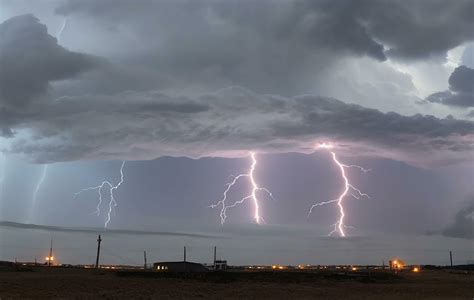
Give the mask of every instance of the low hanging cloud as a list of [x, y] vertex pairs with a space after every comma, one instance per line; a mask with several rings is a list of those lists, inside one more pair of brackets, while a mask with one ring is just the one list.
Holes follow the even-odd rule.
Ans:
[[444, 105], [462, 107], [474, 107], [474, 69], [464, 66], [460, 66], [455, 69], [451, 75], [449, 79], [449, 90], [432, 94], [426, 100], [430, 102], [439, 103]]
[[474, 122], [418, 115], [404, 116], [394, 113], [385, 113], [353, 104], [347, 104], [336, 99], [307, 95], [288, 98], [280, 96], [259, 94], [240, 87], [230, 87], [210, 94], [197, 95], [193, 97], [171, 95], [160, 92], [127, 92], [110, 96], [86, 95], [79, 97], [64, 97], [48, 104], [31, 106], [29, 111], [9, 115], [10, 127], [17, 131], [16, 135], [10, 138], [9, 152], [24, 155], [37, 162], [47, 162], [90, 159], [150, 159], [166, 155], [198, 157], [205, 156], [236, 156], [246, 155], [248, 151], [277, 152], [295, 151], [308, 153], [313, 151], [316, 141], [332, 141], [347, 151], [357, 154], [378, 155], [400, 159], [420, 164], [444, 161], [469, 159], [473, 150]]
[[0, 221], [0, 229], [4, 228], [11, 229], [27, 230], [52, 232], [73, 233], [94, 234], [123, 235], [146, 236], [169, 236], [182, 237], [205, 238], [221, 238], [216, 236], [201, 234], [178, 232], [154, 231], [139, 230], [121, 229], [110, 229], [87, 227], [71, 227], [57, 226], [43, 225], [29, 224], [6, 221]]

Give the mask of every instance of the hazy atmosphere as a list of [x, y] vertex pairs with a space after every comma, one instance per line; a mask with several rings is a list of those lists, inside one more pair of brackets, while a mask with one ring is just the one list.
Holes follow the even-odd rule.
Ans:
[[141, 265], [143, 249], [148, 251], [150, 261], [178, 260], [185, 245], [191, 260], [210, 263], [214, 245], [218, 247], [218, 256], [235, 265], [266, 264], [380, 264], [395, 255], [420, 264], [448, 264], [447, 252], [454, 251], [456, 264], [474, 263], [474, 1], [329, 1], [264, 1], [41, 0], [0, 0], [0, 260], [32, 260], [44, 257], [54, 239], [57, 260], [69, 263], [93, 263], [97, 233], [103, 234], [103, 263]]

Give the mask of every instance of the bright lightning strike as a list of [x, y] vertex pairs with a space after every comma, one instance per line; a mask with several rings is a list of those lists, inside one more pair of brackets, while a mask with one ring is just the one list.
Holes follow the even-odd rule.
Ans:
[[117, 184], [113, 185], [110, 181], [104, 180], [100, 185], [92, 187], [85, 188], [75, 194], [74, 199], [75, 199], [79, 196], [84, 192], [88, 191], [97, 190], [99, 198], [94, 214], [100, 217], [101, 211], [101, 206], [103, 201], [102, 194], [102, 189], [106, 187], [108, 188], [109, 196], [109, 201], [106, 220], [105, 219], [104, 227], [107, 227], [111, 220], [111, 215], [114, 209], [118, 205], [115, 199], [114, 192], [123, 184], [124, 180], [124, 174], [123, 170], [125, 165], [125, 161], [123, 161], [120, 170], [120, 180]]
[[[272, 193], [267, 189], [259, 186], [255, 179], [254, 174], [256, 168], [257, 162], [256, 156], [254, 152], [250, 152], [250, 156], [252, 161], [250, 168], [248, 172], [234, 176], [232, 181], [226, 184], [226, 188], [224, 192], [221, 200], [214, 204], [210, 206], [212, 208], [221, 207], [220, 217], [221, 219], [221, 224], [225, 223], [227, 217], [226, 213], [227, 209], [235, 207], [241, 204], [247, 200], [251, 200], [254, 207], [253, 218], [257, 224], [261, 224], [264, 220], [260, 213], [260, 201], [257, 195], [259, 191], [265, 192], [270, 198], [274, 199]], [[228, 193], [237, 182], [243, 178], [249, 178], [252, 188], [251, 193], [230, 205], [226, 204]]]
[[42, 169], [40, 177], [35, 187], [32, 198], [32, 202], [29, 217], [29, 221], [27, 222], [31, 222], [34, 214], [37, 203], [37, 200], [39, 192], [46, 178], [47, 173], [49, 165], [45, 164]]
[[[370, 198], [367, 194], [362, 192], [357, 188], [350, 183], [345, 171], [345, 169], [350, 168], [356, 168], [365, 173], [369, 172], [370, 170], [357, 165], [346, 165], [342, 163], [338, 160], [336, 155], [334, 151], [329, 150], [332, 156], [333, 160], [339, 168], [344, 182], [344, 189], [338, 198], [326, 201], [313, 204], [310, 209], [308, 213], [308, 217], [310, 216], [314, 208], [334, 203], [336, 203], [339, 209], [339, 218], [337, 222], [333, 224], [334, 228], [328, 235], [330, 236], [339, 231], [340, 236], [345, 237], [346, 235], [344, 229], [350, 227], [344, 224], [345, 212], [343, 204], [343, 200], [348, 194], [357, 199], [359, 199], [362, 197]], [[317, 145], [316, 149], [332, 149], [334, 146], [324, 143]]]

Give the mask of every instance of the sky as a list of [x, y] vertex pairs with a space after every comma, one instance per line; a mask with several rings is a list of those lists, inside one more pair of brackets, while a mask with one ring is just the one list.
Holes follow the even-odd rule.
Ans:
[[[181, 248], [187, 244], [195, 261], [210, 260], [213, 245], [219, 246], [219, 255], [235, 264], [281, 263], [351, 263], [378, 264], [397, 255], [412, 263], [446, 264], [449, 250], [454, 250], [457, 263], [474, 262], [474, 88], [474, 1], [374, 1], [274, 1], [43, 0], [0, 0], [0, 260], [32, 260], [47, 253], [50, 237], [58, 244], [57, 254], [64, 262], [89, 263], [95, 238], [93, 231], [67, 231], [68, 228], [93, 228], [104, 235], [105, 262], [140, 264], [144, 247], [155, 260], [180, 259]], [[344, 221], [336, 201], [309, 210], [314, 204], [339, 198], [345, 187], [344, 174], [349, 181], [348, 192], [342, 199]], [[226, 195], [225, 220], [218, 203]], [[138, 234], [142, 232], [168, 232], [164, 235]], [[87, 189], [101, 186], [102, 203], [96, 189]]]

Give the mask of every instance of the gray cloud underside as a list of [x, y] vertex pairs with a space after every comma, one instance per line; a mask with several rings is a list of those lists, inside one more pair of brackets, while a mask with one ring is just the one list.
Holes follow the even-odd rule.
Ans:
[[462, 107], [474, 107], [474, 69], [464, 66], [460, 66], [455, 69], [451, 75], [449, 79], [449, 91], [439, 92], [431, 95], [426, 99], [430, 102], [439, 103], [446, 105]]
[[119, 158], [148, 159], [166, 155], [199, 157], [216, 155], [233, 157], [238, 150], [241, 155], [247, 151], [282, 152], [291, 151], [312, 152], [316, 142], [329, 140], [341, 144], [350, 143], [353, 148], [363, 147], [365, 153], [398, 158], [402, 158], [404, 153], [413, 155], [413, 159], [420, 163], [438, 159], [437, 155], [444, 155], [450, 159], [467, 159], [473, 151], [474, 122], [451, 119], [441, 119], [423, 115], [405, 116], [394, 113], [386, 113], [352, 104], [347, 104], [336, 99], [307, 95], [289, 98], [279, 96], [258, 94], [240, 87], [231, 87], [209, 94], [192, 96], [172, 96], [159, 92], [127, 92], [109, 96], [86, 95], [78, 97], [63, 97], [51, 103], [31, 106], [29, 111], [0, 111], [3, 125], [18, 133], [11, 139], [10, 152], [25, 155], [39, 162], [87, 159], [115, 159]]
[[157, 236], [169, 236], [184, 237], [207, 238], [220, 238], [215, 236], [198, 234], [175, 232], [146, 231], [140, 230], [112, 229], [95, 228], [77, 227], [70, 227], [52, 226], [31, 224], [27, 224], [14, 222], [4, 221], [0, 221], [0, 228], [10, 228], [17, 229], [34, 230], [38, 230], [50, 232], [65, 232], [92, 234], [100, 234], [129, 235], [142, 236], [140, 235]]

